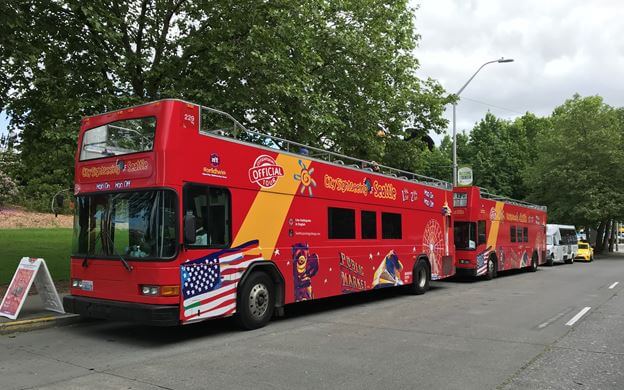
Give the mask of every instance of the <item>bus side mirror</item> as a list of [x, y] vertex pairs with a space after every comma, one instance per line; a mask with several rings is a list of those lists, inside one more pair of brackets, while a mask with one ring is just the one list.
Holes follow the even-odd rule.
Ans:
[[183, 223], [184, 227], [184, 242], [187, 244], [194, 244], [196, 240], [196, 220], [195, 216], [191, 213], [187, 213], [184, 217]]
[[57, 209], [58, 208], [63, 208], [64, 204], [64, 196], [61, 194], [57, 194], [56, 197], [55, 201]]

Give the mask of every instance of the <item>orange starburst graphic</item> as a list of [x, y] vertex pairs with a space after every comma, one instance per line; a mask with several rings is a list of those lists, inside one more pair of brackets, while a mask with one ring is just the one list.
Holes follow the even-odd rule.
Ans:
[[313, 171], [314, 173], [314, 168], [309, 169], [301, 159], [298, 162], [301, 168], [300, 174], [294, 174], [294, 179], [301, 182], [300, 190], [300, 194], [304, 193], [307, 188], [308, 194], [311, 198], [313, 196], [313, 192], [312, 188], [317, 186], [316, 181], [312, 177]]

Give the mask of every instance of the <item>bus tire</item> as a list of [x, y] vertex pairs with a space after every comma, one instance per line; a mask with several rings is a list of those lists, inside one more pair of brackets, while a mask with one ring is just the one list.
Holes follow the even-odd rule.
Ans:
[[275, 290], [273, 281], [265, 272], [253, 272], [245, 281], [238, 293], [237, 302], [237, 312], [236, 319], [240, 327], [245, 330], [250, 330], [259, 328], [264, 326], [271, 320], [275, 306]]
[[490, 256], [488, 259], [487, 272], [486, 270], [485, 279], [487, 280], [491, 280], [497, 277], [497, 264], [495, 256]]
[[421, 295], [425, 293], [430, 287], [431, 274], [429, 266], [426, 260], [420, 257], [414, 266], [413, 273], [413, 280], [410, 286], [410, 292], [415, 295]]
[[571, 258], [567, 258], [565, 261], [566, 264], [572, 264], [574, 261], [573, 257], [569, 257]]
[[552, 267], [554, 263], [554, 254], [551, 254], [551, 256], [548, 256], [546, 263], [547, 266]]
[[538, 258], [537, 253], [533, 253], [531, 261], [530, 267], [528, 268], [529, 272], [536, 272], [538, 267]]

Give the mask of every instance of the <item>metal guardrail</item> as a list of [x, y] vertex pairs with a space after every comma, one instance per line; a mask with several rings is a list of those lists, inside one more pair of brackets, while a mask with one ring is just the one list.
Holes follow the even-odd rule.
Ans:
[[[220, 137], [233, 138], [243, 142], [258, 144], [264, 147], [275, 149], [285, 152], [303, 155], [307, 157], [323, 161], [338, 166], [362, 170], [392, 178], [404, 180], [448, 190], [452, 190], [452, 184], [442, 180], [379, 164], [373, 161], [368, 161], [333, 152], [328, 150], [299, 143], [275, 136], [247, 129], [228, 113], [208, 107], [200, 106], [202, 113], [200, 117], [200, 133], [208, 134]], [[232, 121], [233, 126], [207, 130], [202, 128], [202, 119], [204, 112], [221, 115]]]

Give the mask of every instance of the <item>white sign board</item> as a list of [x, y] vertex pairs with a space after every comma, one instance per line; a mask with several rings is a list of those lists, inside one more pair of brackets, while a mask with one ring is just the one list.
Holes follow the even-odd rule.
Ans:
[[20, 262], [7, 291], [0, 305], [0, 315], [13, 320], [17, 318], [31, 287], [34, 282], [41, 299], [46, 310], [64, 313], [63, 306], [48, 269], [43, 258], [35, 258], [23, 257]]
[[458, 177], [457, 180], [458, 186], [471, 186], [473, 182], [473, 172], [471, 168], [466, 166], [463, 166], [458, 169], [457, 173]]

